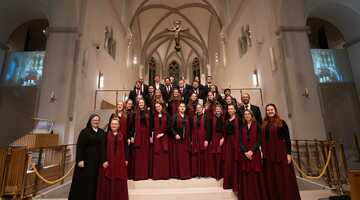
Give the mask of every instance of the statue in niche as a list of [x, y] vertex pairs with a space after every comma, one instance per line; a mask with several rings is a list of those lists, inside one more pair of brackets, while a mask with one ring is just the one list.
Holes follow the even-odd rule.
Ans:
[[241, 29], [241, 35], [239, 39], [239, 43], [240, 55], [241, 57], [245, 55], [250, 47], [252, 47], [252, 32], [251, 32], [249, 24], [245, 25], [243, 25]]
[[181, 37], [181, 32], [187, 31], [190, 29], [186, 28], [184, 28], [180, 25], [182, 24], [181, 20], [178, 20], [174, 21], [173, 25], [175, 25], [171, 28], [166, 29], [170, 32], [174, 32], [175, 48], [175, 49], [177, 52], [181, 51], [181, 47], [180, 43]]
[[115, 59], [116, 53], [116, 42], [114, 38], [114, 32], [112, 28], [108, 26], [106, 26], [105, 29], [104, 47], [104, 48], [108, 53], [109, 55]]

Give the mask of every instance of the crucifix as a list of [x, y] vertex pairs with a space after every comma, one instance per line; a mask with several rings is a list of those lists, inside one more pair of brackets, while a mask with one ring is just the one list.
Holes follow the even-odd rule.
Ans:
[[175, 48], [175, 49], [178, 53], [181, 49], [180, 43], [181, 37], [180, 39], [181, 35], [181, 31], [182, 32], [190, 30], [187, 28], [183, 28], [181, 25], [181, 20], [177, 20], [173, 22], [173, 25], [175, 25], [171, 28], [166, 29], [170, 32], [174, 32]]

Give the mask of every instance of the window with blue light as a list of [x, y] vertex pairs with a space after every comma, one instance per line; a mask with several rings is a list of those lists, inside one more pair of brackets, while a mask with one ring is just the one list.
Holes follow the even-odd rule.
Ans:
[[345, 61], [342, 60], [347, 59], [342, 50], [326, 49], [312, 49], [311, 51], [314, 67], [314, 71], [320, 83], [336, 82], [340, 82], [344, 81], [342, 70], [344, 68], [348, 66], [342, 66], [344, 62]]
[[9, 54], [3, 77], [3, 84], [6, 85], [34, 86], [38, 85], [42, 77], [43, 69], [44, 65], [45, 51], [37, 51], [33, 52], [14, 52]]

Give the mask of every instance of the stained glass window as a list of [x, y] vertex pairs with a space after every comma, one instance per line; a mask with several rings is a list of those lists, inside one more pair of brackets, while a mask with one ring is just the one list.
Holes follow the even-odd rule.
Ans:
[[40, 79], [41, 81], [43, 71], [45, 52], [43, 51], [38, 51], [34, 52], [14, 52], [9, 55], [7, 61], [7, 65], [6, 65], [2, 80], [3, 84], [8, 85], [34, 86], [39, 84]]
[[314, 67], [314, 71], [320, 83], [332, 82], [336, 82], [343, 81], [343, 75], [341, 72], [341, 68], [345, 67], [343, 66], [339, 66], [338, 55], [337, 57], [338, 52], [335, 51], [337, 50], [325, 49], [312, 49], [311, 51]]

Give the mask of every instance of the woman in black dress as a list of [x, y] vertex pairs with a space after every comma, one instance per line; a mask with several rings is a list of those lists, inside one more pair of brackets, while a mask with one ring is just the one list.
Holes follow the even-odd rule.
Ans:
[[90, 116], [89, 120], [86, 127], [81, 131], [77, 142], [76, 161], [76, 165], [69, 195], [69, 200], [96, 200], [96, 192], [99, 169], [101, 165], [105, 160], [105, 132], [99, 128], [100, 116], [96, 114]]

